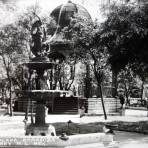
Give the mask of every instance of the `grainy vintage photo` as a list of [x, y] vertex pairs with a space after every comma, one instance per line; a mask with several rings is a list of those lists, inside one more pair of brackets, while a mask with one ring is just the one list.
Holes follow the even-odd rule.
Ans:
[[148, 148], [148, 0], [0, 0], [0, 99], [0, 148]]

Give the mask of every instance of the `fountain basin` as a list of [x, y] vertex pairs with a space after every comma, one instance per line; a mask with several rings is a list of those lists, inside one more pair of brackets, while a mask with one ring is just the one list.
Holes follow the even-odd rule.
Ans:
[[[63, 140], [59, 138], [61, 137], [55, 136], [47, 136], [43, 137], [39, 136], [29, 136], [9, 137], [0, 137], [0, 148], [12, 148], [16, 147], [21, 148], [30, 148], [34, 147], [39, 148], [54, 148], [68, 148], [72, 147], [76, 148], [79, 147], [88, 148], [92, 148], [93, 144], [95, 144], [99, 145], [103, 148], [104, 146], [107, 147], [112, 147], [116, 148], [118, 147], [116, 142], [113, 141], [113, 135], [108, 135], [104, 133], [91, 133], [93, 134], [89, 134], [73, 135], [68, 137], [68, 140]], [[89, 146], [91, 147], [88, 147]]]

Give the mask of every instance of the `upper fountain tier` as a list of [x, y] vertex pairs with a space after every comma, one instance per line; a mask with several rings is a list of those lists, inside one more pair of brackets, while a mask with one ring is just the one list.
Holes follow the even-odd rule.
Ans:
[[34, 60], [24, 63], [24, 65], [28, 66], [29, 69], [35, 70], [39, 71], [44, 72], [44, 70], [53, 69], [54, 65], [57, 65], [53, 62], [45, 61], [32, 61]]

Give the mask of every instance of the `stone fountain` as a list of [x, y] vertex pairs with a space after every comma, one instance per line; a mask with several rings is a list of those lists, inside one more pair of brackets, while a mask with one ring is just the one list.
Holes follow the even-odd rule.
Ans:
[[46, 123], [45, 119], [46, 109], [46, 103], [49, 99], [58, 97], [62, 97], [63, 95], [67, 94], [67, 91], [57, 90], [48, 90], [50, 89], [46, 81], [44, 75], [46, 70], [53, 69], [54, 66], [56, 66], [56, 63], [51, 61], [48, 57], [50, 53], [49, 50], [49, 45], [46, 43], [43, 42], [46, 41], [45, 32], [45, 30], [40, 20], [38, 20], [33, 23], [31, 33], [32, 37], [33, 45], [31, 48], [31, 50], [35, 57], [34, 57], [28, 62], [24, 63], [29, 69], [29, 71], [35, 71], [36, 75], [36, 79], [35, 84], [36, 89], [32, 90], [27, 90], [23, 91], [24, 95], [28, 98], [29, 98], [33, 101], [36, 101], [35, 118], [35, 123], [31, 123], [31, 124], [26, 126], [26, 135], [38, 136], [40, 135], [45, 136], [50, 135], [55, 136], [55, 132], [51, 133], [49, 128], [51, 128], [51, 125], [47, 124]]
[[[71, 42], [64, 39], [62, 34], [59, 32], [60, 28], [65, 26], [62, 22], [60, 21], [64, 19], [65, 15], [62, 10], [67, 11], [68, 6], [72, 7], [74, 5], [70, 2], [68, 2], [68, 3], [62, 6], [59, 10], [58, 19], [56, 20], [57, 24], [57, 27], [54, 33], [50, 39], [46, 39], [46, 32], [44, 27], [40, 19], [34, 22], [31, 29], [32, 41], [31, 51], [34, 56], [34, 57], [30, 59], [30, 61], [25, 63], [25, 64], [29, 69], [29, 71], [35, 71], [36, 75], [35, 89], [33, 90], [27, 90], [23, 91], [24, 95], [28, 98], [33, 101], [36, 101], [35, 118], [35, 123], [32, 122], [31, 124], [26, 126], [26, 135], [30, 135], [39, 136], [39, 135], [46, 136], [51, 135], [55, 136], [55, 132], [53, 133], [50, 132], [51, 125], [47, 124], [46, 123], [45, 118], [46, 106], [46, 102], [52, 98], [58, 98], [63, 96], [66, 97], [68, 93], [68, 91], [62, 90], [53, 90], [48, 86], [46, 81], [44, 75], [47, 70], [52, 69], [57, 65], [56, 61], [63, 61], [72, 51], [70, 47], [71, 43]], [[71, 11], [72, 13], [63, 21], [69, 23], [70, 19], [70, 17], [73, 17], [74, 13], [76, 10], [76, 8]], [[54, 16], [54, 10], [51, 16]]]

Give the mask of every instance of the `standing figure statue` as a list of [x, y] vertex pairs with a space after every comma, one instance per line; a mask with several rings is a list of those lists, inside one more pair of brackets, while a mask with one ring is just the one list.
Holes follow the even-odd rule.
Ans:
[[45, 28], [42, 24], [41, 20], [37, 20], [32, 26], [31, 30], [32, 40], [32, 44], [33, 42], [31, 49], [32, 53], [37, 57], [45, 57], [47, 52], [49, 48], [48, 44], [46, 44], [44, 43], [46, 39], [46, 33]]

